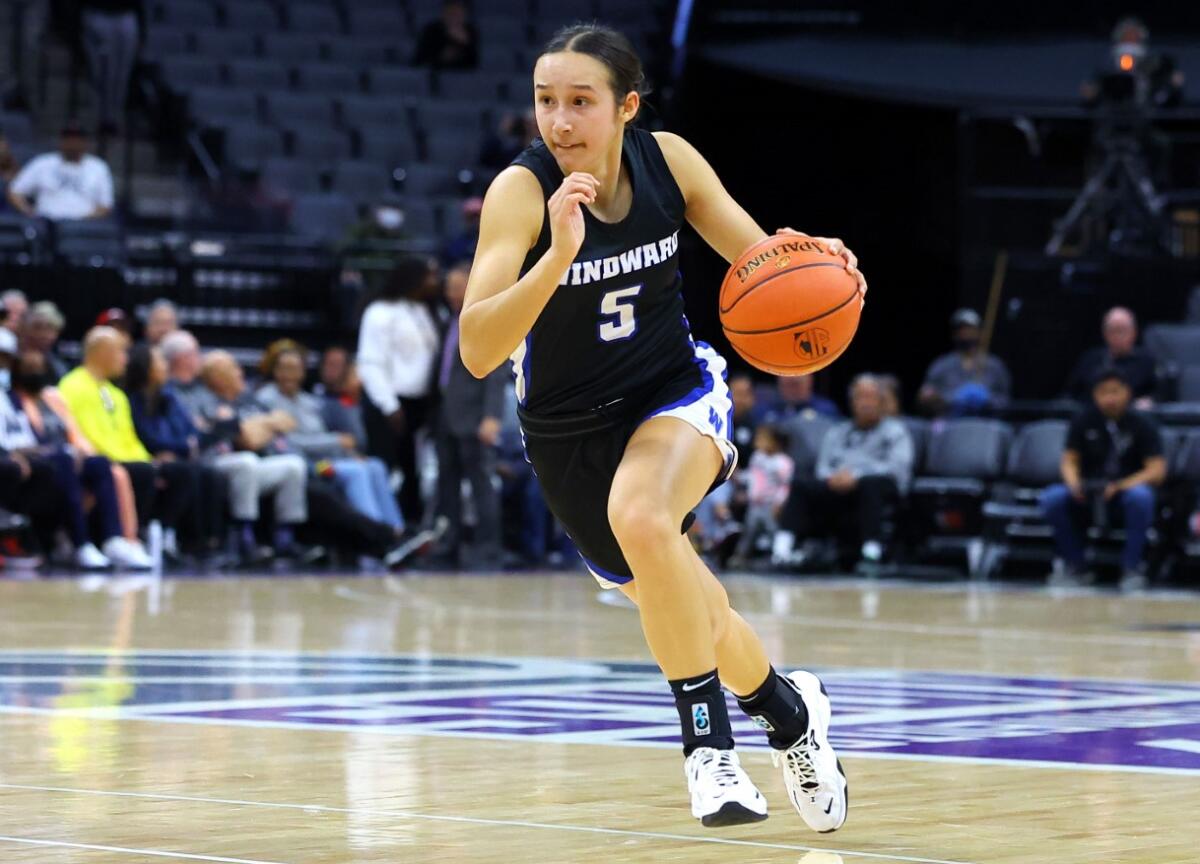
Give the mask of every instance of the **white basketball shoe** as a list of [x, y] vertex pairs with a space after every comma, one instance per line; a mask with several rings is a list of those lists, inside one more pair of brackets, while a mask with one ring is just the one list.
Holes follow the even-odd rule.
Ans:
[[834, 832], [844, 824], [848, 809], [848, 786], [844, 772], [828, 740], [828, 731], [831, 715], [830, 701], [823, 685], [818, 677], [806, 671], [795, 671], [785, 678], [799, 694], [807, 709], [809, 720], [809, 731], [791, 747], [784, 751], [772, 751], [772, 760], [776, 766], [782, 765], [784, 782], [793, 804], [809, 827], [820, 833]]
[[702, 747], [692, 752], [685, 761], [685, 772], [691, 797], [692, 815], [697, 818], [707, 827], [720, 827], [762, 821], [767, 818], [767, 802], [741, 767], [736, 751]]

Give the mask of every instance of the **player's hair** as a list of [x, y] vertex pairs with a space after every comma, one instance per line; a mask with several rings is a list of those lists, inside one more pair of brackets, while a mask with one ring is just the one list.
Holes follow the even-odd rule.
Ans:
[[586, 54], [600, 61], [608, 69], [610, 85], [619, 106], [629, 92], [636, 91], [642, 98], [650, 92], [647, 86], [641, 60], [628, 38], [617, 30], [595, 23], [577, 23], [559, 29], [546, 44], [541, 54], [571, 52]]

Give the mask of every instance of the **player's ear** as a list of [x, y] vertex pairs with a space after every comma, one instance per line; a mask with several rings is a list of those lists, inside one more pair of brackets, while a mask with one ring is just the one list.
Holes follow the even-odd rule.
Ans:
[[632, 122], [636, 116], [640, 107], [640, 96], [637, 91], [630, 91], [626, 96], [621, 108], [620, 114], [623, 121], [627, 123]]

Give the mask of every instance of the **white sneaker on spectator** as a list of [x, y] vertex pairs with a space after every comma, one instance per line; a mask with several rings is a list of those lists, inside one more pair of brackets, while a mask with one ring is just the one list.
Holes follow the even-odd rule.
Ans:
[[89, 542], [75, 550], [75, 563], [80, 569], [89, 570], [95, 570], [106, 569], [112, 566], [111, 562], [93, 543]]
[[105, 542], [103, 549], [104, 554], [117, 566], [129, 569], [143, 569], [148, 570], [153, 568], [153, 561], [144, 547], [140, 542], [130, 541], [122, 537], [114, 536]]

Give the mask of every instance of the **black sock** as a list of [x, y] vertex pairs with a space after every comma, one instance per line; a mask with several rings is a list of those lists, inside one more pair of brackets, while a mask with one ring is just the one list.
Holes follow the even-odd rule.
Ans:
[[709, 747], [721, 750], [730, 750], [735, 747], [724, 695], [716, 668], [712, 672], [686, 679], [668, 681], [673, 692], [681, 724], [684, 754], [688, 757], [696, 748]]
[[766, 680], [753, 693], [743, 697], [737, 697], [739, 706], [755, 723], [767, 733], [769, 743], [775, 749], [786, 750], [808, 732], [808, 711], [797, 691], [770, 667]]

